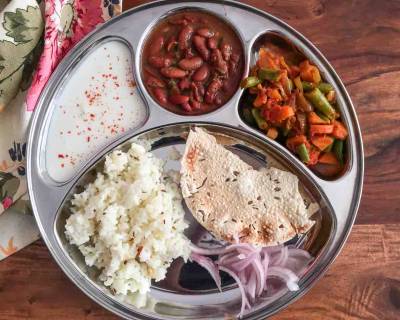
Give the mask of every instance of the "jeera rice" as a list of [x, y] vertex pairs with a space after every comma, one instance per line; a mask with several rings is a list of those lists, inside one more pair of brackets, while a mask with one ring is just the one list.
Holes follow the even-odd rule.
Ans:
[[154, 156], [139, 144], [133, 144], [127, 153], [118, 150], [111, 153], [106, 158], [103, 172], [98, 173], [97, 177], [93, 183], [87, 185], [83, 192], [73, 196], [71, 209], [72, 214], [67, 220], [65, 233], [70, 243], [79, 247], [87, 265], [97, 267], [101, 272], [99, 279], [116, 295], [123, 297], [140, 307], [145, 303], [144, 297], [150, 289], [152, 280], [159, 281], [165, 278], [167, 270], [173, 260], [181, 256], [186, 261], [190, 254], [189, 241], [184, 234], [187, 224], [184, 220], [184, 210], [182, 206], [182, 197], [175, 181], [169, 176], [163, 174], [163, 162]]

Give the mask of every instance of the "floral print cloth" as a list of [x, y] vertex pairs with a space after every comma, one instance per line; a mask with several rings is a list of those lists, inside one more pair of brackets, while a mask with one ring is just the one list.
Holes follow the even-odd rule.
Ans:
[[120, 0], [0, 0], [0, 260], [15, 252], [38, 238], [39, 234], [31, 213], [27, 191], [25, 162], [27, 131], [31, 115], [40, 94], [52, 73], [60, 61], [72, 47], [97, 25], [120, 13], [122, 5]]

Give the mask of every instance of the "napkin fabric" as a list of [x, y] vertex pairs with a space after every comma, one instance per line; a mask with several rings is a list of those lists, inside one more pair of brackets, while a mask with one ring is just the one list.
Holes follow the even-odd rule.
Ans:
[[30, 119], [39, 95], [59, 62], [72, 47], [97, 25], [102, 23], [121, 12], [122, 0], [0, 0], [0, 261], [40, 237], [31, 212], [27, 191], [25, 162], [27, 133]]

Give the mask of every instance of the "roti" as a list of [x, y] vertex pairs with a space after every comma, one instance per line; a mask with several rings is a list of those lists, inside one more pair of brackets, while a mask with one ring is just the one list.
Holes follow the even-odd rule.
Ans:
[[188, 134], [185, 152], [181, 161], [181, 187], [183, 196], [188, 207], [197, 221], [217, 238], [230, 242], [249, 243], [258, 246], [269, 246], [283, 243], [291, 239], [297, 234], [307, 232], [315, 223], [309, 217], [319, 209], [317, 204], [313, 203], [306, 205], [304, 200], [299, 191], [298, 179], [293, 173], [272, 167], [256, 170], [217, 142], [216, 138], [203, 129], [197, 127]]

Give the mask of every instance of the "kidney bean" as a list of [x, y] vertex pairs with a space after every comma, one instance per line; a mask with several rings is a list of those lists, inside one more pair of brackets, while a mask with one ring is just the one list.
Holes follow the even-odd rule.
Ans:
[[194, 31], [192, 26], [191, 25], [187, 25], [183, 27], [179, 34], [178, 39], [178, 45], [180, 50], [183, 50], [188, 48], [189, 46], [189, 42], [192, 36], [193, 32]]
[[187, 78], [183, 78], [178, 84], [179, 89], [181, 90], [185, 90], [190, 88], [191, 86], [191, 81]]
[[[196, 54], [191, 47], [188, 48], [182, 51], [183, 54], [180, 56], [183, 56], [185, 58], [190, 58], [188, 59], [195, 57], [196, 55]], [[179, 58], [178, 60], [180, 60]]]
[[221, 105], [222, 103], [222, 96], [220, 92], [217, 92], [214, 98], [214, 103], [217, 105]]
[[199, 28], [201, 29], [197, 29], [196, 33], [201, 36], [205, 38], [210, 38], [214, 36], [214, 32], [207, 28]]
[[205, 93], [205, 102], [209, 104], [212, 104], [218, 91], [220, 90], [222, 86], [222, 82], [220, 79], [216, 78], [217, 79], [212, 80], [207, 89]]
[[221, 46], [221, 50], [223, 58], [225, 61], [229, 61], [232, 53], [232, 47], [231, 45], [224, 42]]
[[180, 94], [180, 90], [178, 85], [176, 81], [177, 80], [171, 79], [170, 79], [167, 84], [168, 84], [169, 92], [170, 95]]
[[181, 104], [182, 109], [183, 109], [188, 112], [191, 112], [192, 110], [192, 108], [188, 102], [184, 102], [186, 103]]
[[181, 60], [178, 64], [181, 69], [186, 70], [197, 70], [203, 64], [203, 60], [199, 57], [195, 57], [191, 58], [186, 58]]
[[206, 45], [206, 39], [203, 37], [196, 35], [193, 38], [193, 42], [197, 50], [205, 61], [208, 61], [210, 56], [210, 52]]
[[238, 63], [240, 59], [240, 55], [236, 53], [232, 53], [231, 58], [232, 61]]
[[173, 51], [177, 44], [178, 44], [176, 36], [172, 36], [168, 41], [167, 45], [166, 46], [167, 52], [169, 52]]
[[162, 80], [152, 76], [149, 76], [146, 82], [146, 83], [149, 87], [160, 88], [165, 88], [166, 85], [165, 84]]
[[158, 36], [158, 37], [154, 39], [153, 43], [150, 45], [149, 50], [149, 54], [152, 56], [158, 54], [161, 50], [163, 48], [165, 39], [164, 38], [163, 36]]
[[204, 97], [200, 95], [199, 92], [198, 88], [192, 84], [192, 91], [191, 95], [193, 96], [193, 100], [195, 100], [199, 102], [201, 102], [205, 99], [202, 98]]
[[234, 53], [232, 53], [229, 63], [229, 69], [231, 73], [236, 72], [239, 64], [240, 56], [238, 54]]
[[168, 58], [169, 57], [154, 56], [150, 56], [148, 59], [149, 64], [157, 68], [159, 68], [168, 67], [172, 65], [172, 59]]
[[191, 86], [192, 86], [192, 92], [194, 100], [201, 102], [203, 101], [203, 98], [205, 93], [205, 89], [202, 83], [200, 82], [193, 82]]
[[165, 105], [167, 102], [167, 91], [165, 89], [156, 87], [158, 88], [156, 88], [153, 89], [153, 93], [156, 99], [160, 104]]
[[226, 62], [223, 58], [222, 55], [221, 51], [218, 49], [213, 49], [211, 54], [211, 58], [210, 58], [212, 63], [216, 68], [217, 71], [223, 75], [227, 74], [228, 70], [228, 66]]
[[169, 96], [169, 101], [174, 104], [176, 105], [180, 105], [188, 102], [189, 100], [189, 96], [177, 94], [176, 94]]
[[165, 67], [160, 70], [160, 71], [162, 75], [168, 78], [184, 78], [187, 74], [187, 72], [179, 68], [173, 67]]
[[207, 40], [207, 44], [210, 49], [216, 49], [218, 46], [218, 40], [215, 36], [213, 37], [212, 37]]
[[196, 110], [202, 109], [201, 108], [201, 102], [200, 102], [196, 100], [191, 100], [190, 103], [191, 107]]
[[209, 67], [205, 64], [204, 64], [193, 74], [192, 79], [192, 80], [196, 81], [201, 82], [205, 81], [208, 77], [209, 73]]

